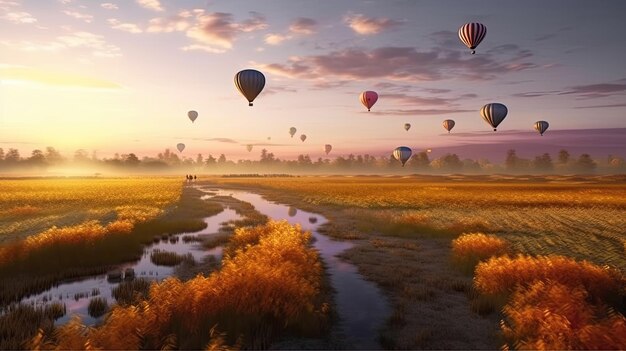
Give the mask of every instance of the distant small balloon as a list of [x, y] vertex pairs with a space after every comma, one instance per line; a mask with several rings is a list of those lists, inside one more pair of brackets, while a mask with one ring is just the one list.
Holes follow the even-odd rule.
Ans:
[[308, 137], [304, 134], [303, 133], [300, 137], [300, 138], [303, 143], [306, 139]]
[[178, 151], [181, 152], [185, 149], [185, 144], [182, 143], [178, 143], [176, 147], [177, 147]]
[[407, 131], [411, 128], [411, 124], [409, 123], [405, 123], [404, 125], [404, 129]]
[[267, 137], [267, 140], [271, 140], [271, 137]]
[[328, 144], [326, 144], [324, 148], [326, 155], [328, 155], [332, 149], [332, 145]]
[[192, 124], [196, 120], [198, 116], [198, 112], [193, 110], [192, 110], [187, 113], [188, 117], [192, 122]]
[[405, 164], [410, 158], [412, 153], [412, 150], [408, 147], [404, 146], [400, 146], [395, 149], [392, 154], [395, 159], [401, 161], [403, 168]]
[[291, 127], [289, 130], [289, 134], [291, 135], [292, 139], [295, 134], [297, 130], [295, 127]]
[[246, 146], [248, 152], [251, 152], [253, 148], [253, 145], [249, 144]]
[[450, 132], [455, 125], [455, 121], [450, 119], [447, 119], [443, 121], [443, 126], [450, 134]]
[[363, 105], [370, 111], [371, 107], [375, 104], [378, 99], [378, 95], [376, 92], [372, 91], [365, 91], [360, 94], [360, 100]]
[[543, 136], [543, 133], [548, 129], [549, 125], [550, 124], [546, 121], [536, 121], [534, 125], [535, 130], [536, 130], [541, 134], [539, 135]]

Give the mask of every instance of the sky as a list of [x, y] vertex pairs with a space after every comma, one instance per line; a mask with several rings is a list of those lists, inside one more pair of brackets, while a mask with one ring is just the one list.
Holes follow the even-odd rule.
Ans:
[[[53, 146], [70, 156], [77, 148], [95, 152], [102, 157], [133, 152], [139, 155], [153, 155], [180, 142], [187, 144], [182, 156], [226, 154], [229, 159], [252, 158], [263, 148], [286, 160], [303, 153], [320, 158], [325, 144], [333, 144], [332, 156], [360, 153], [388, 156], [394, 148], [403, 144], [415, 150], [454, 150], [464, 157], [479, 158], [485, 150], [504, 155], [509, 146], [516, 145], [519, 154], [542, 151], [540, 146], [590, 148], [601, 154], [626, 155], [626, 20], [626, 0], [486, 1], [312, 1], [286, 0], [230, 1], [153, 0], [0, 0], [0, 148], [18, 148], [25, 157], [32, 149]], [[232, 79], [240, 69], [254, 68], [265, 74], [266, 86], [251, 108], [236, 89]], [[474, 56], [458, 39], [457, 30], [465, 22], [481, 22], [487, 27], [487, 34]], [[495, 133], [479, 115], [480, 107], [495, 101], [506, 105], [510, 112]], [[359, 93], [366, 90], [378, 91], [379, 99], [370, 112], [359, 103]], [[542, 138], [531, 129], [536, 120], [547, 120], [551, 127]], [[457, 121], [450, 135], [441, 127], [444, 118]], [[200, 116], [193, 124], [187, 117], [188, 110], [197, 110]], [[291, 126], [298, 128], [293, 139], [288, 132]], [[255, 145], [252, 154], [246, 151], [247, 144]], [[308, 135], [305, 143], [299, 140], [300, 133]], [[405, 122], [413, 126], [405, 132]]]

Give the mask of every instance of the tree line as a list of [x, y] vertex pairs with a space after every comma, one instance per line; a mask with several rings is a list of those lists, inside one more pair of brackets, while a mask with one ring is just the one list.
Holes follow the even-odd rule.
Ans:
[[507, 150], [504, 163], [500, 164], [493, 163], [486, 159], [461, 159], [457, 154], [451, 153], [432, 159], [430, 154], [425, 151], [415, 153], [403, 168], [392, 156], [353, 155], [312, 159], [309, 155], [303, 154], [292, 160], [281, 160], [266, 149], [262, 149], [258, 159], [229, 160], [224, 153], [218, 156], [197, 154], [194, 158], [182, 156], [168, 149], [153, 156], [138, 157], [135, 153], [117, 154], [109, 158], [98, 158], [95, 152], [90, 154], [84, 149], [76, 150], [72, 157], [66, 157], [53, 147], [48, 147], [44, 150], [34, 149], [29, 156], [22, 157], [17, 149], [11, 148], [6, 151], [0, 147], [0, 172], [21, 171], [43, 171], [52, 167], [67, 165], [133, 172], [176, 172], [185, 170], [210, 173], [245, 172], [328, 173], [336, 172], [367, 173], [405, 172], [422, 173], [517, 173], [521, 174], [562, 173], [622, 173], [626, 171], [626, 164], [623, 158], [611, 155], [602, 160], [594, 159], [588, 154], [582, 154], [575, 157], [566, 150], [560, 150], [555, 157], [548, 153], [538, 155], [532, 159], [520, 158], [514, 149]]

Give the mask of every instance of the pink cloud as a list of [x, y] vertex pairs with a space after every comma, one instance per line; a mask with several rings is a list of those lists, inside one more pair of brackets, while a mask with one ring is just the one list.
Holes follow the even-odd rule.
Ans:
[[352, 30], [358, 34], [363, 35], [370, 35], [377, 34], [383, 31], [396, 27], [400, 26], [403, 22], [387, 18], [383, 18], [367, 17], [361, 14], [349, 14], [344, 17], [344, 21]]

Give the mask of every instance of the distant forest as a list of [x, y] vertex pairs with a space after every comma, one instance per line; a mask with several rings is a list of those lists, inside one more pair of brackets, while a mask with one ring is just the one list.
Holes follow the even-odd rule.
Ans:
[[265, 149], [261, 150], [258, 159], [231, 161], [223, 154], [216, 156], [199, 154], [192, 158], [182, 156], [168, 149], [154, 156], [139, 158], [135, 153], [117, 154], [111, 158], [98, 158], [95, 153], [90, 154], [85, 150], [78, 150], [71, 156], [63, 155], [53, 147], [48, 147], [44, 150], [34, 149], [29, 156], [22, 156], [17, 149], [0, 150], [0, 173], [36, 173], [62, 167], [91, 169], [95, 172], [152, 173], [167, 173], [171, 174], [185, 172], [208, 173], [246, 173], [271, 172], [319, 174], [350, 173], [476, 173], [548, 174], [552, 173], [605, 174], [626, 173], [626, 163], [623, 158], [610, 155], [602, 159], [592, 159], [589, 154], [572, 155], [566, 150], [562, 150], [556, 155], [545, 153], [532, 159], [519, 158], [514, 149], [506, 151], [506, 158], [503, 164], [495, 164], [486, 159], [461, 159], [457, 154], [448, 154], [431, 160], [430, 154], [425, 151], [415, 153], [404, 167], [391, 156], [353, 155], [312, 159], [307, 155], [300, 155], [294, 160], [281, 160]]

